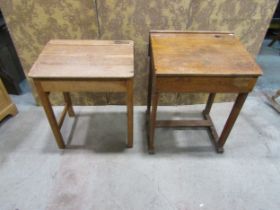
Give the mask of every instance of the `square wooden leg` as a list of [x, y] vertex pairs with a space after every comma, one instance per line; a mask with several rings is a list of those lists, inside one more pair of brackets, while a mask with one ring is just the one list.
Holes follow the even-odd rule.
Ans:
[[71, 98], [69, 92], [63, 92], [64, 99], [67, 106], [67, 111], [69, 116], [71, 117], [75, 116], [75, 115], [72, 104]]
[[146, 116], [148, 122], [148, 118], [150, 114], [151, 102], [152, 97], [151, 93], [152, 95], [153, 75], [151, 61], [150, 62], [150, 68], [149, 72], [148, 85], [147, 102], [147, 105]]
[[133, 146], [133, 80], [131, 79], [127, 81], [127, 135], [127, 146], [128, 148], [132, 148]]
[[230, 114], [224, 127], [219, 139], [217, 143], [217, 151], [219, 152], [224, 150], [222, 149], [227, 139], [238, 116], [244, 103], [245, 102], [248, 95], [248, 93], [240, 93], [237, 97]]
[[206, 106], [203, 112], [205, 114], [209, 114], [211, 110], [213, 104], [216, 94], [217, 93], [210, 93], [208, 98]]
[[154, 92], [152, 95], [152, 109], [151, 113], [149, 117], [149, 123], [148, 143], [148, 150], [150, 154], [154, 154], [154, 138], [156, 122], [156, 117], [158, 101], [159, 97], [159, 93], [158, 92]]
[[62, 149], [65, 148], [65, 144], [63, 140], [63, 138], [60, 132], [60, 129], [56, 120], [51, 104], [48, 97], [48, 93], [44, 92], [39, 81], [34, 81], [38, 94], [39, 98], [40, 98], [41, 102], [46, 114], [50, 125], [56, 140], [58, 147]]

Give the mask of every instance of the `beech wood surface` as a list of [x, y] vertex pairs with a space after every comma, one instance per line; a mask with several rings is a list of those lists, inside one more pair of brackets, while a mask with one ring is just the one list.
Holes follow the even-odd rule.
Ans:
[[90, 78], [132, 78], [134, 74], [134, 58], [133, 47], [134, 45], [132, 41], [120, 40], [113, 41], [109, 40], [50, 40], [47, 44], [32, 67], [28, 75], [29, 77], [36, 78]]

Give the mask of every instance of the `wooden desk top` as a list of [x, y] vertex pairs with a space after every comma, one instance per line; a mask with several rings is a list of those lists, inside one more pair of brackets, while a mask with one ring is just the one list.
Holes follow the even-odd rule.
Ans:
[[131, 78], [134, 74], [134, 58], [133, 41], [120, 41], [98, 40], [50, 40], [41, 53], [31, 69], [28, 76], [34, 78]]
[[205, 76], [258, 76], [262, 74], [262, 72], [260, 68], [238, 39], [232, 33], [214, 32], [195, 32], [165, 31], [153, 31], [150, 35], [155, 70], [157, 75], [163, 76], [180, 75]]

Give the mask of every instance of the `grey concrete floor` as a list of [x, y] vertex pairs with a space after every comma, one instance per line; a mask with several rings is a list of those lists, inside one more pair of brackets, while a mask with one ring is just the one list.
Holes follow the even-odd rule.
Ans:
[[[88, 107], [75, 107], [77, 116], [73, 118], [67, 118], [62, 130], [63, 136], [68, 143], [67, 150], [58, 150], [44, 113], [40, 107], [19, 105], [20, 111], [18, 115], [3, 122], [0, 127], [1, 138], [0, 143], [0, 209], [74, 209], [201, 209], [244, 209], [248, 210], [264, 209], [275, 210], [280, 208], [280, 201], [279, 197], [280, 189], [280, 117], [271, 107], [267, 106], [261, 98], [252, 96], [247, 101], [243, 110], [226, 144], [224, 154], [216, 154], [210, 142], [207, 132], [202, 129], [175, 130], [171, 129], [157, 129], [156, 134], [156, 155], [148, 155], [146, 147], [146, 136], [144, 122], [144, 107], [135, 107], [134, 145], [132, 149], [125, 148], [126, 130], [126, 115], [124, 106]], [[196, 118], [200, 116], [203, 105], [191, 105], [193, 106], [159, 107], [159, 119], [167, 118], [178, 119], [183, 117]], [[220, 133], [227, 114], [230, 110], [232, 103], [215, 104], [211, 113]], [[61, 111], [62, 107], [55, 107], [56, 113]]]

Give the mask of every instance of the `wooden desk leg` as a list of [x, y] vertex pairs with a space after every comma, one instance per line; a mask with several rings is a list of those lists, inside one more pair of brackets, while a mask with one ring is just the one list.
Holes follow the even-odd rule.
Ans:
[[72, 104], [71, 98], [69, 92], [63, 92], [63, 94], [65, 102], [66, 103], [68, 108], [67, 109], [69, 116], [71, 117], [75, 116], [75, 115]]
[[148, 150], [150, 154], [154, 154], [154, 137], [155, 131], [156, 117], [157, 109], [159, 94], [158, 92], [154, 92], [152, 95], [152, 110], [149, 121], [149, 127], [148, 146]]
[[151, 62], [150, 60], [149, 74], [148, 83], [148, 87], [147, 102], [147, 108], [146, 112], [147, 116], [146, 115], [147, 119], [148, 119], [150, 115], [151, 99], [152, 95], [151, 97], [152, 91], [152, 83], [153, 79], [152, 66]]
[[208, 99], [206, 106], [203, 112], [205, 114], [209, 114], [215, 98], [216, 94], [217, 93], [210, 93]]
[[248, 93], [240, 93], [237, 97], [233, 107], [225, 125], [218, 142], [217, 143], [218, 148], [217, 149], [218, 152], [222, 152], [223, 151], [223, 147], [226, 141], [237, 118], [244, 103], [247, 97]]
[[46, 114], [52, 130], [56, 140], [56, 142], [59, 148], [61, 149], [65, 148], [65, 143], [64, 143], [62, 135], [61, 135], [59, 127], [54, 114], [51, 104], [48, 97], [48, 93], [44, 92], [39, 81], [34, 81], [38, 94], [39, 98], [40, 98], [41, 102]]
[[127, 146], [128, 148], [132, 148], [133, 146], [133, 80], [131, 79], [127, 81], [127, 126], [128, 132], [127, 130], [128, 135]]

